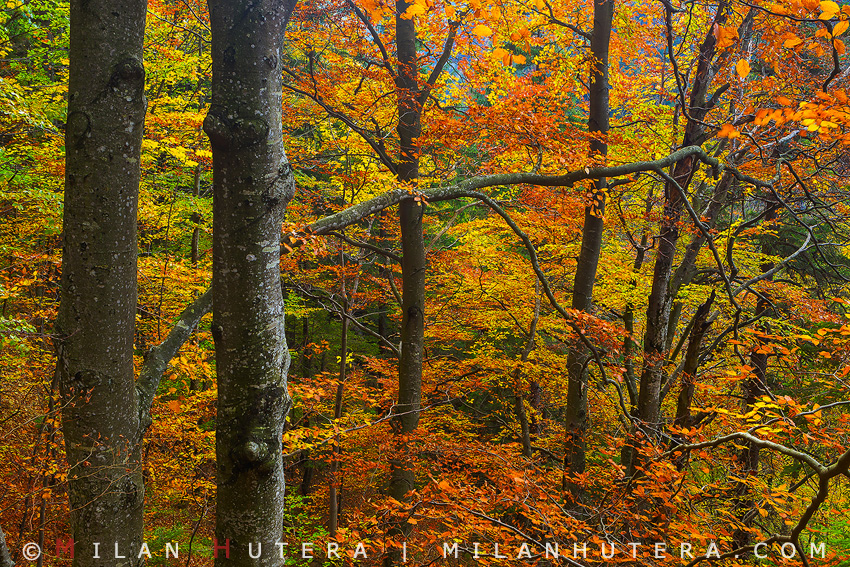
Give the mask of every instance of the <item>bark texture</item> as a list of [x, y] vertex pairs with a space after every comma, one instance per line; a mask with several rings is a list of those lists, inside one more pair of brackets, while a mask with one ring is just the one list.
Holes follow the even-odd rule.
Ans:
[[7, 544], [5, 538], [5, 534], [0, 526], [0, 567], [13, 567], [14, 564], [11, 558]]
[[[676, 163], [664, 187], [664, 214], [659, 230], [651, 291], [648, 299], [646, 323], [644, 338], [644, 358], [638, 395], [637, 416], [640, 421], [642, 442], [656, 439], [660, 435], [661, 423], [661, 396], [667, 339], [673, 297], [670, 292], [673, 265], [680, 234], [680, 221], [685, 205], [685, 193], [699, 165], [693, 154]], [[678, 76], [681, 102], [687, 107], [687, 119], [682, 146], [699, 146], [705, 141], [706, 135], [702, 120], [712, 107], [707, 95], [716, 71], [713, 62], [715, 58], [717, 41], [713, 31], [709, 31], [700, 47], [696, 69], [687, 101], [685, 101], [684, 86]], [[668, 31], [668, 55], [673, 61], [672, 7], [665, 3], [665, 14]], [[724, 25], [726, 19], [727, 5], [721, 1], [714, 19], [714, 26]], [[628, 475], [633, 476], [636, 469], [636, 460], [641, 452], [635, 451], [627, 465]]]
[[[141, 432], [133, 365], [133, 340], [137, 298], [136, 283], [137, 244], [136, 223], [142, 134], [146, 106], [142, 52], [146, 7], [145, 0], [72, 0], [70, 4], [70, 63], [68, 116], [65, 134], [66, 170], [63, 264], [60, 306], [57, 321], [60, 383], [63, 427], [69, 466], [69, 494], [75, 566], [135, 566], [141, 563], [136, 557], [142, 540], [144, 491], [140, 463]], [[103, 542], [100, 559], [94, 558], [94, 542]], [[113, 553], [116, 542], [120, 553]]]
[[[610, 39], [614, 9], [614, 0], [594, 0], [594, 17], [591, 38], [591, 50], [594, 62], [589, 82], [589, 133], [598, 135], [590, 140], [590, 156], [604, 158], [608, 152], [607, 135], [609, 128], [609, 102], [608, 63]], [[587, 362], [590, 355], [582, 345], [578, 344], [570, 350], [568, 358], [568, 385], [566, 415], [565, 480], [567, 474], [584, 474], [586, 467], [586, 434], [588, 427], [587, 402]], [[602, 177], [592, 180], [591, 202], [586, 206], [580, 253], [575, 274], [571, 308], [585, 312], [591, 307], [593, 290], [602, 244], [607, 186], [607, 179]], [[581, 491], [575, 483], [566, 483], [575, 499], [582, 499]]]
[[212, 104], [203, 125], [213, 149], [213, 334], [216, 350], [218, 389], [216, 445], [217, 465], [217, 498], [216, 535], [220, 548], [215, 566], [282, 566], [275, 544], [283, 533], [284, 485], [281, 439], [285, 417], [291, 404], [287, 390], [287, 375], [290, 358], [284, 335], [284, 306], [279, 269], [280, 231], [287, 204], [294, 192], [294, 181], [282, 144], [281, 54], [284, 30], [296, 2], [269, 0], [212, 0], [208, 1], [212, 34]]
[[[401, 344], [399, 364], [399, 395], [393, 427], [397, 437], [395, 455], [390, 459], [391, 471], [389, 494], [400, 502], [404, 502], [415, 483], [415, 474], [407, 438], [418, 426], [421, 401], [422, 368], [424, 349], [424, 306], [426, 262], [422, 220], [424, 207], [421, 202], [406, 198], [399, 205], [402, 258], [402, 303]], [[397, 165], [397, 177], [400, 182], [415, 187], [419, 179], [419, 148], [416, 142], [421, 133], [421, 105], [419, 101], [420, 89], [418, 81], [417, 46], [415, 19], [402, 17], [410, 4], [405, 0], [397, 0], [396, 5], [396, 42], [398, 65], [395, 80], [398, 102], [398, 132], [400, 148]], [[386, 555], [385, 564], [398, 563], [398, 554], [394, 552]]]

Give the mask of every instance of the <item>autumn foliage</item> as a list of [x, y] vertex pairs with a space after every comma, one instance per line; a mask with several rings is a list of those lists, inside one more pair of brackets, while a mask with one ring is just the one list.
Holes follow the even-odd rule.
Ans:
[[[593, 5], [571, 0], [415, 0], [400, 17], [416, 21], [422, 92], [418, 187], [402, 187], [423, 208], [426, 251], [425, 338], [420, 426], [404, 438], [416, 484], [405, 502], [388, 496], [391, 460], [399, 442], [393, 418], [398, 396], [401, 254], [395, 208], [385, 208], [327, 234], [313, 233], [318, 220], [401, 187], [391, 162], [399, 153], [395, 36], [397, 3], [383, 0], [324, 0], [300, 4], [287, 28], [284, 58], [284, 144], [297, 181], [297, 194], [288, 207], [281, 259], [293, 405], [284, 436], [290, 557], [302, 542], [315, 542], [317, 562], [348, 565], [361, 542], [371, 565], [404, 540], [408, 564], [500, 564], [498, 553], [545, 566], [547, 544], [586, 564], [684, 564], [700, 559], [727, 565], [752, 564], [754, 543], [767, 541], [771, 563], [841, 565], [850, 560], [848, 473], [850, 442], [850, 188], [850, 77], [845, 45], [850, 6], [826, 0], [617, 3], [610, 41], [610, 132], [588, 132], [588, 78], [596, 63], [590, 51]], [[12, 0], [0, 9], [0, 525], [18, 563], [24, 542], [45, 542], [45, 565], [70, 564], [49, 543], [68, 534], [67, 465], [59, 416], [54, 328], [61, 265], [68, 26], [66, 2]], [[211, 281], [211, 150], [202, 126], [210, 101], [209, 18], [199, 0], [150, 0], [145, 49], [147, 111], [138, 220], [140, 250], [135, 348], [137, 366]], [[211, 565], [215, 506], [216, 363], [208, 316], [171, 361], [159, 386], [143, 451], [149, 564], [165, 566], [164, 543], [176, 541], [186, 565]], [[587, 207], [597, 202], [588, 178], [567, 185], [506, 182], [480, 189], [496, 207], [474, 196], [429, 201], [429, 191], [500, 173], [562, 174], [637, 163], [650, 164], [607, 179], [602, 250], [590, 310], [569, 309]], [[569, 353], [588, 347], [586, 470], [578, 475], [564, 466]], [[644, 348], [659, 246], [676, 231], [660, 356]], [[641, 372], [660, 368], [660, 424], [641, 423]], [[650, 165], [684, 146], [702, 148], [681, 178], [671, 168]], [[338, 497], [338, 530], [328, 532], [330, 486]], [[590, 141], [605, 138], [607, 157], [589, 154]], [[340, 559], [326, 557], [327, 541], [339, 542]], [[443, 558], [443, 544], [458, 544], [458, 557]], [[694, 558], [681, 558], [679, 542], [692, 543]], [[823, 556], [809, 557], [811, 542], [826, 544]], [[445, 55], [443, 71], [431, 82], [429, 74]], [[655, 541], [668, 544], [664, 557], [656, 557]], [[633, 558], [629, 542], [645, 542]], [[599, 554], [616, 545], [613, 560]]]

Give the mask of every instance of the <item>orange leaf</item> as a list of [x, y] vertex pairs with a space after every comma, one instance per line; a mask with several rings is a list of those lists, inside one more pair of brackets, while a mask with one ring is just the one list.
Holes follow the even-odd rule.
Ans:
[[819, 3], [822, 13], [819, 17], [819, 19], [830, 19], [836, 15], [840, 10], [838, 4], [832, 0], [824, 0]]
[[732, 124], [725, 124], [718, 133], [718, 137], [725, 138], [733, 139], [739, 137], [740, 133], [736, 130]]
[[492, 30], [488, 26], [481, 24], [477, 24], [472, 30], [473, 34], [479, 37], [487, 37], [492, 35]]
[[741, 78], [746, 78], [749, 74], [751, 69], [748, 61], [741, 59], [736, 65], [736, 70], [738, 74]]

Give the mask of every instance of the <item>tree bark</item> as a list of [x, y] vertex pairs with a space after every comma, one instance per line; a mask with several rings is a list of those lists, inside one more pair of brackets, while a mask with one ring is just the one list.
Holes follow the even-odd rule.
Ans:
[[[594, 0], [594, 15], [591, 45], [594, 63], [590, 78], [588, 131], [594, 136], [590, 142], [590, 155], [604, 159], [608, 152], [607, 135], [609, 128], [609, 99], [608, 66], [610, 38], [614, 11], [614, 0]], [[583, 491], [578, 484], [567, 481], [568, 475], [584, 474], [586, 466], [586, 434], [588, 426], [587, 405], [587, 361], [590, 353], [577, 342], [568, 355], [568, 386], [566, 410], [566, 436], [564, 464], [565, 475], [564, 483], [576, 501], [583, 500]], [[581, 311], [586, 311], [591, 307], [593, 289], [601, 251], [607, 188], [607, 181], [604, 177], [592, 180], [591, 201], [586, 207], [581, 246], [573, 287], [572, 308]]]
[[[674, 423], [677, 427], [693, 427], [701, 420], [701, 416], [694, 417], [691, 412], [697, 374], [700, 358], [700, 350], [704, 336], [713, 322], [708, 318], [711, 306], [715, 300], [716, 294], [713, 289], [711, 294], [707, 300], [699, 306], [694, 316], [694, 321], [685, 356], [682, 378], [681, 390], [677, 399], [677, 408]], [[678, 470], [682, 470], [688, 462], [688, 455], [684, 453], [674, 460]], [[672, 447], [677, 446], [680, 440], [676, 440]]]
[[[672, 181], [666, 181], [664, 188], [664, 214], [660, 225], [652, 283], [647, 309], [646, 327], [644, 335], [644, 358], [638, 396], [637, 415], [641, 424], [639, 434], [642, 442], [652, 441], [660, 435], [661, 421], [660, 408], [666, 345], [672, 300], [670, 289], [673, 264], [679, 237], [679, 228], [686, 191], [699, 165], [693, 153], [675, 164], [671, 177]], [[706, 101], [708, 89], [716, 71], [711, 67], [716, 53], [716, 39], [712, 26], [700, 47], [697, 66], [687, 104], [688, 119], [683, 138], [683, 148], [692, 145], [700, 146], [705, 140], [705, 132], [702, 120], [712, 107]], [[672, 58], [672, 7], [665, 4], [665, 14], [668, 30], [668, 56]], [[714, 18], [714, 26], [723, 25], [726, 19], [726, 2], [721, 0]], [[640, 451], [634, 451], [627, 468], [628, 476], [634, 476]], [[684, 92], [681, 97], [684, 104]]]
[[[770, 341], [758, 336], [756, 346], [750, 354], [750, 366], [754, 369], [742, 386], [744, 402], [742, 412], [747, 413], [753, 410], [757, 401], [769, 393], [767, 373], [769, 356], [764, 348]], [[748, 528], [752, 527], [755, 517], [751, 487], [747, 482], [738, 482], [735, 488], [735, 513], [740, 525], [733, 534], [733, 543], [739, 547], [749, 545], [752, 538]], [[738, 456], [741, 478], [758, 477], [760, 455], [760, 447], [746, 440]], [[772, 305], [768, 297], [762, 295], [757, 298], [755, 316], [759, 318], [770, 316]], [[771, 201], [764, 222], [775, 220], [777, 203], [768, 197]], [[770, 334], [769, 323], [762, 322], [757, 330], [764, 334]], [[774, 268], [774, 262], [766, 262], [760, 266], [762, 273], [767, 272]], [[768, 254], [772, 251], [770, 245], [766, 242], [762, 246], [762, 254]], [[772, 281], [772, 276], [766, 280]]]
[[[217, 470], [217, 509], [215, 535], [219, 547], [216, 567], [282, 566], [274, 544], [283, 534], [284, 480], [281, 440], [285, 417], [291, 404], [287, 390], [287, 375], [290, 359], [284, 332], [284, 307], [279, 268], [280, 232], [286, 206], [294, 193], [294, 181], [282, 144], [281, 56], [284, 31], [296, 1], [256, 0], [208, 0], [212, 37], [212, 104], [203, 125], [213, 149], [213, 337], [215, 342], [218, 383], [216, 446]], [[258, 557], [250, 557], [249, 543]]]
[[11, 557], [2, 527], [0, 527], [0, 567], [14, 567], [14, 563]]
[[[418, 427], [422, 382], [422, 368], [424, 349], [424, 302], [426, 267], [425, 248], [422, 222], [424, 206], [422, 202], [406, 199], [399, 204], [399, 218], [401, 233], [402, 267], [402, 312], [397, 414], [393, 421], [393, 430], [396, 436], [394, 456], [390, 460], [391, 474], [388, 494], [400, 502], [405, 502], [415, 483], [415, 470], [407, 436]], [[397, 166], [397, 178], [401, 183], [416, 187], [419, 180], [419, 154], [418, 139], [421, 133], [421, 106], [419, 96], [418, 70], [415, 19], [401, 17], [411, 4], [405, 0], [396, 0], [396, 41], [398, 64], [395, 80], [397, 95], [398, 119], [397, 130], [400, 148]], [[400, 562], [400, 554], [392, 549], [385, 557], [384, 564], [389, 565]], [[398, 531], [409, 534], [410, 527], [405, 523]]]
[[[196, 212], [192, 214], [191, 219], [195, 225], [192, 232], [191, 243], [191, 262], [193, 267], [197, 267], [199, 259], [200, 229], [198, 224], [201, 220], [201, 215]], [[201, 172], [201, 166], [199, 164], [195, 166], [193, 182], [193, 196], [197, 199], [200, 194]]]
[[[61, 300], [57, 321], [60, 384], [64, 438], [70, 468], [68, 477], [72, 536], [75, 542], [74, 566], [138, 566], [141, 562], [136, 557], [142, 541], [144, 487], [141, 472], [140, 451], [141, 435], [133, 366], [133, 345], [137, 295], [136, 279], [137, 253], [136, 223], [142, 134], [146, 106], [142, 54], [146, 7], [145, 0], [72, 0], [70, 4], [70, 64], [68, 116], [65, 134], [66, 172]], [[94, 557], [94, 542], [104, 542], [99, 559]], [[116, 542], [122, 559], [113, 553]]]
[[[520, 381], [523, 371], [522, 367], [528, 360], [529, 356], [535, 347], [536, 341], [537, 328], [539, 321], [541, 303], [540, 282], [535, 278], [535, 305], [526, 343], [521, 353], [520, 361], [513, 373], [515, 411], [517, 419], [520, 425], [520, 432], [523, 457], [532, 458], [531, 429], [525, 406], [525, 396]], [[529, 393], [533, 394], [533, 387]]]
[[[345, 278], [343, 274], [342, 295], [341, 333], [340, 352], [340, 363], [334, 409], [334, 419], [338, 421], [341, 417], [344, 391], [344, 384], [346, 379], [348, 342], [348, 329], [349, 325], [347, 293], [345, 289]], [[339, 454], [341, 449], [339, 443], [339, 435], [336, 435], [332, 447], [332, 457], [330, 466], [329, 493], [329, 518], [328, 529], [330, 537], [335, 538], [337, 534], [339, 510], [339, 489], [340, 483], [338, 478], [339, 470]], [[345, 261], [343, 255], [343, 268]]]

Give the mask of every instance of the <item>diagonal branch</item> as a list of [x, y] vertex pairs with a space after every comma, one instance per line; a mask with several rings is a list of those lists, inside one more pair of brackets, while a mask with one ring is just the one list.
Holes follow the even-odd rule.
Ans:
[[352, 0], [349, 0], [348, 3], [358, 17], [364, 24], [370, 33], [373, 40], [381, 53], [383, 66], [386, 68], [392, 78], [396, 78], [396, 71], [393, 69], [389, 55], [387, 50], [377, 31], [372, 24], [370, 18], [359, 9]]
[[162, 375], [168, 364], [188, 338], [203, 316], [210, 312], [212, 305], [211, 286], [182, 312], [164, 340], [158, 345], [150, 349], [147, 353], [136, 386], [139, 400], [140, 434], [143, 434], [152, 423], [150, 412], [152, 402], [160, 382]]
[[465, 197], [475, 197], [469, 192], [490, 187], [526, 184], [545, 186], [571, 186], [580, 181], [591, 179], [624, 177], [632, 174], [666, 168], [687, 157], [694, 156], [712, 167], [721, 168], [719, 161], [708, 154], [700, 146], [687, 146], [655, 161], [633, 162], [616, 166], [604, 167], [586, 168], [559, 175], [550, 175], [523, 172], [486, 175], [472, 178], [449, 186], [427, 189], [414, 193], [407, 189], [395, 189], [318, 220], [310, 225], [301, 233], [294, 233], [290, 236], [299, 238], [307, 234], [322, 235], [350, 226], [366, 217], [418, 195], [426, 201], [442, 201]]
[[449, 31], [440, 56], [437, 61], [428, 78], [425, 86], [419, 95], [418, 100], [420, 107], [423, 106], [442, 71], [451, 56], [455, 40], [459, 22], [450, 22]]

